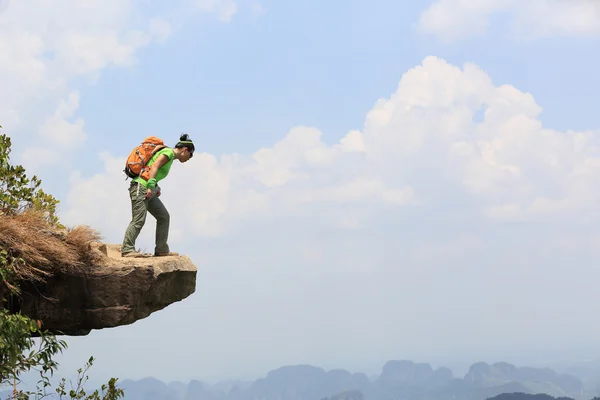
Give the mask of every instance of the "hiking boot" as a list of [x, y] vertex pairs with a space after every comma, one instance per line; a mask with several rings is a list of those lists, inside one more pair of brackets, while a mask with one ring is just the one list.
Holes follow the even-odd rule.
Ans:
[[140, 253], [136, 251], [130, 251], [132, 252], [124, 253], [120, 256], [122, 257], [125, 258], [143, 258], [150, 257], [150, 255], [148, 254]]
[[179, 253], [175, 252], [155, 252], [154, 255], [155, 257], [172, 256], [179, 256]]

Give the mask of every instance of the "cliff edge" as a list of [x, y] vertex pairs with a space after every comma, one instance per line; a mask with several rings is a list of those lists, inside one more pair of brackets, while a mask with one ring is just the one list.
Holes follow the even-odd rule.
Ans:
[[[187, 297], [195, 292], [197, 268], [186, 255], [140, 258], [121, 258], [120, 245], [102, 243], [91, 228], [81, 227], [66, 231], [47, 230], [37, 219], [29, 217], [7, 218], [0, 216], [0, 250], [9, 261], [9, 271], [16, 272], [19, 277], [19, 293], [10, 295], [3, 306], [14, 312], [18, 312], [41, 322], [42, 328], [56, 334], [75, 336], [87, 335], [92, 330], [128, 325]], [[7, 287], [0, 285], [0, 294], [7, 294]]]
[[59, 331], [66, 335], [78, 336], [88, 334], [91, 330], [128, 325], [187, 297], [195, 292], [197, 268], [187, 256], [154, 257], [133, 259], [120, 257], [120, 245], [97, 244], [94, 250], [101, 253], [102, 263], [88, 266], [67, 272], [59, 272], [49, 279], [40, 291], [31, 291], [22, 297], [19, 310], [31, 318], [41, 320], [44, 328], [53, 331]]

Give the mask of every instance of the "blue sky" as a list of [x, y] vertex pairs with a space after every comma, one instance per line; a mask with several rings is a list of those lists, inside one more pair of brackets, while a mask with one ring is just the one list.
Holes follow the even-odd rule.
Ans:
[[[448, 45], [433, 38], [415, 35], [414, 26], [426, 2], [392, 2], [379, 0], [371, 2], [357, 1], [324, 3], [315, 1], [298, 3], [264, 2], [265, 13], [258, 16], [251, 12], [236, 15], [231, 24], [222, 24], [208, 16], [182, 26], [168, 45], [146, 48], [139, 52], [139, 62], [134, 71], [112, 70], [103, 72], [98, 85], [84, 88], [80, 113], [94, 133], [120, 136], [125, 132], [143, 131], [159, 134], [189, 130], [202, 138], [206, 151], [213, 153], [250, 152], [260, 146], [269, 146], [292, 126], [300, 124], [320, 127], [327, 143], [335, 142], [349, 130], [361, 127], [365, 114], [377, 98], [389, 95], [403, 72], [431, 53], [457, 65], [472, 61], [485, 69], [497, 83], [509, 83], [533, 94], [545, 111], [541, 118], [547, 124], [558, 129], [590, 127], [595, 94], [591, 87], [600, 84], [594, 70], [599, 55], [594, 51], [599, 42], [597, 38], [578, 40], [554, 38], [527, 43], [506, 40], [501, 25], [482, 37]], [[237, 118], [228, 118], [234, 109]], [[578, 98], [577, 102], [560, 100]]]
[[[101, 85], [87, 90], [87, 105], [81, 105], [87, 120], [101, 114], [91, 110], [105, 109], [120, 110], [127, 124], [121, 128], [129, 131], [137, 129], [164, 132], [173, 130], [173, 118], [180, 125], [201, 136], [208, 152], [251, 152], [258, 146], [267, 146], [280, 138], [281, 133], [298, 124], [319, 126], [328, 141], [338, 140], [347, 130], [361, 127], [365, 113], [377, 98], [390, 92], [397, 82], [400, 73], [427, 53], [402, 38], [410, 33], [410, 28], [401, 26], [419, 13], [417, 8], [400, 19], [388, 15], [389, 4], [354, 2], [324, 4], [310, 1], [296, 4], [277, 3], [264, 5], [266, 12], [258, 17], [252, 13], [241, 14], [231, 25], [203, 19], [201, 25], [189, 23], [178, 32], [179, 39], [166, 46], [147, 49], [140, 54], [140, 64], [133, 75], [114, 70], [105, 74]], [[162, 110], [171, 118], [151, 118], [149, 110]], [[119, 106], [134, 103], [135, 113]], [[120, 103], [114, 103], [114, 90], [118, 90]], [[115, 130], [97, 123], [102, 131]], [[228, 118], [235, 109], [236, 119]], [[396, 11], [401, 14], [403, 6]]]
[[[145, 136], [156, 135], [173, 144], [185, 130], [193, 137], [199, 152], [189, 164], [175, 166], [163, 186], [163, 198], [172, 215], [171, 248], [189, 254], [198, 266], [198, 290], [192, 297], [132, 325], [73, 339], [61, 365], [74, 372], [90, 354], [99, 354], [96, 374], [138, 378], [151, 375], [165, 379], [212, 379], [261, 376], [282, 364], [307, 363], [376, 373], [387, 359], [406, 358], [452, 366], [481, 361], [541, 362], [548, 358], [598, 357], [600, 326], [572, 313], [585, 305], [592, 316], [600, 299], [593, 289], [597, 273], [597, 144], [600, 79], [597, 75], [600, 11], [582, 2], [563, 3], [547, 0], [532, 7], [511, 1], [503, 11], [491, 0], [489, 10], [440, 0], [453, 11], [431, 18], [434, 1], [259, 2], [240, 1], [230, 20], [224, 17], [229, 1], [217, 1], [214, 10], [202, 8], [211, 2], [184, 0], [157, 8], [149, 2], [91, 2], [56, 23], [76, 3], [65, 0], [54, 8], [33, 12], [42, 3], [35, 1], [9, 4], [0, 17], [0, 49], [11, 56], [0, 59], [0, 83], [15, 95], [0, 100], [0, 122], [14, 141], [13, 159], [42, 177], [46, 189], [62, 201], [61, 212], [68, 224], [88, 223], [100, 229], [108, 242], [119, 243], [128, 221], [129, 205], [121, 165], [130, 148]], [[461, 30], [490, 17], [487, 30], [454, 38]], [[150, 219], [138, 243], [146, 248], [152, 247], [153, 223]], [[484, 102], [491, 111], [483, 125], [469, 121]], [[71, 92], [71, 113], [48, 120]], [[148, 42], [129, 42], [134, 27], [147, 34]], [[49, 160], [32, 156], [39, 145], [51, 150]], [[353, 326], [359, 320], [361, 326], [340, 338], [340, 327]], [[568, 133], [594, 131], [587, 141]], [[152, 348], [156, 361], [140, 360]], [[533, 320], [537, 321], [513, 335], [513, 329]], [[92, 37], [97, 47], [77, 45]]]

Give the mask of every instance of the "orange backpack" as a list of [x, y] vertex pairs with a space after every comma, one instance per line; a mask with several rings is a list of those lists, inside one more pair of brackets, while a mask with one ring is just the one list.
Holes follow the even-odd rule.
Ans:
[[139, 176], [148, 181], [148, 176], [150, 168], [146, 165], [154, 154], [161, 149], [166, 147], [163, 141], [159, 138], [151, 136], [144, 139], [141, 144], [134, 148], [129, 155], [126, 161], [125, 168], [123, 171], [128, 177], [135, 178]]

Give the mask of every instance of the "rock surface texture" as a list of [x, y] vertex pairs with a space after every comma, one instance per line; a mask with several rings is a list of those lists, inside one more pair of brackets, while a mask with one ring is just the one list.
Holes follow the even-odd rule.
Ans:
[[47, 280], [42, 287], [22, 288], [24, 292], [20, 300], [19, 308], [22, 313], [32, 318], [41, 320], [43, 328], [50, 330], [54, 333], [75, 336], [86, 335], [92, 330], [128, 325], [189, 296], [195, 292], [197, 268], [187, 256], [150, 257], [146, 258], [121, 258], [119, 245], [96, 244], [92, 250], [103, 253], [101, 264], [58, 274]]

